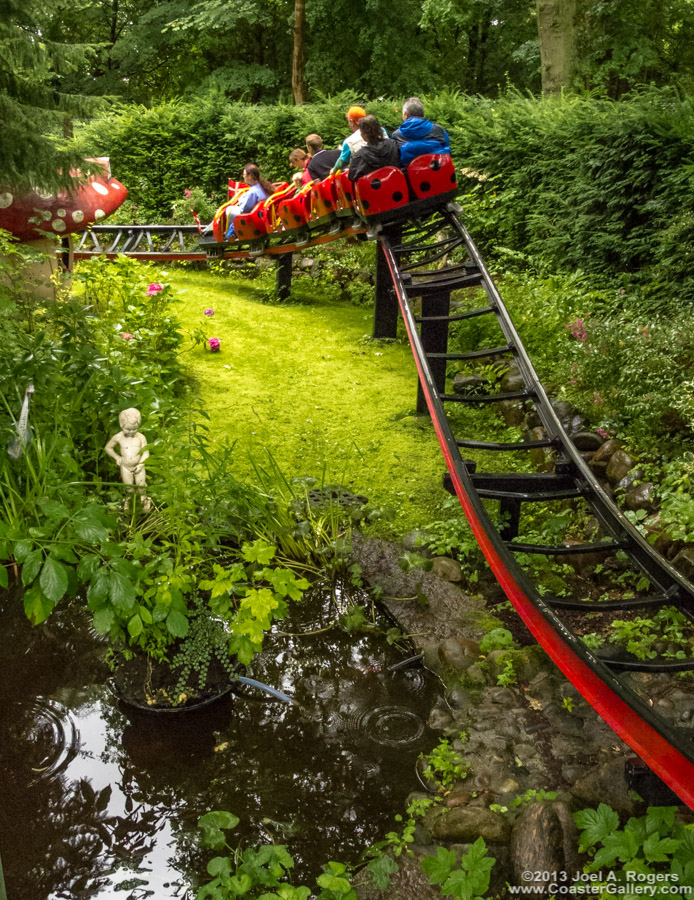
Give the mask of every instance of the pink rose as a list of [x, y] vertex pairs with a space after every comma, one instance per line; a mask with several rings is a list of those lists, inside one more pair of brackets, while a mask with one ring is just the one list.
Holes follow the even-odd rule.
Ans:
[[131, 333], [130, 333], [125, 332], [121, 333], [121, 339], [128, 341], [132, 339], [133, 339], [134, 335]]
[[208, 345], [211, 352], [220, 352], [220, 338], [213, 337], [208, 339]]
[[186, 199], [190, 199], [192, 195], [192, 193], [189, 189], [185, 189], [184, 192], [183, 192]]
[[210, 317], [214, 315], [215, 312], [213, 308], [208, 308], [203, 311], [203, 315]]
[[153, 296], [160, 292], [164, 290], [164, 285], [160, 283], [151, 283], [148, 287], [146, 291], [146, 296]]

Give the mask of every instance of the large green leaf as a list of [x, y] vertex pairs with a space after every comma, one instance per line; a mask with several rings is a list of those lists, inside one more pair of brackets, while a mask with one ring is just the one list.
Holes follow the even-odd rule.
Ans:
[[32, 625], [37, 625], [43, 622], [49, 616], [53, 609], [55, 604], [48, 598], [44, 594], [39, 584], [34, 584], [25, 591], [24, 596], [24, 607], [25, 613]]
[[114, 606], [125, 611], [131, 610], [135, 606], [136, 600], [135, 588], [133, 583], [126, 577], [115, 572], [111, 572], [108, 577], [109, 587], [109, 596]]
[[187, 635], [189, 628], [188, 618], [180, 612], [176, 610], [171, 610], [166, 618], [166, 626], [169, 633], [178, 638], [182, 638]]
[[49, 556], [45, 561], [41, 571], [39, 582], [42, 589], [47, 598], [56, 605], [65, 594], [68, 587], [68, 576], [65, 566], [60, 562]]
[[115, 619], [115, 615], [113, 611], [110, 607], [106, 606], [95, 611], [93, 617], [94, 626], [97, 631], [102, 634], [106, 634], [110, 631]]
[[26, 586], [32, 583], [38, 574], [41, 568], [43, 560], [43, 555], [42, 550], [38, 549], [33, 551], [26, 557], [22, 567], [21, 576], [22, 584]]
[[132, 638], [136, 638], [142, 633], [143, 629], [143, 624], [139, 614], [135, 614], [129, 621], [127, 627], [128, 632]]
[[457, 864], [457, 858], [455, 852], [442, 847], [437, 847], [436, 857], [430, 855], [423, 858], [421, 862], [421, 867], [427, 875], [431, 884], [443, 884]]

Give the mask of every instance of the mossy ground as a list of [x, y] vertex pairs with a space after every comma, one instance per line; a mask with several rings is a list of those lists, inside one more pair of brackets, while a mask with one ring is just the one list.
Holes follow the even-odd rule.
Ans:
[[[389, 528], [397, 535], [443, 517], [439, 506], [446, 496], [441, 481], [444, 464], [429, 418], [413, 416], [416, 396], [416, 369], [407, 344], [367, 341], [372, 329], [373, 307], [359, 307], [322, 299], [317, 285], [311, 304], [266, 304], [259, 301], [251, 283], [210, 273], [177, 269], [166, 276], [180, 297], [175, 309], [187, 333], [203, 327], [207, 337], [219, 337], [222, 351], [214, 354], [198, 346], [184, 356], [201, 402], [210, 416], [209, 429], [213, 443], [235, 442], [235, 465], [239, 478], [252, 478], [254, 460], [262, 464], [269, 449], [286, 477], [311, 476], [325, 483], [340, 483], [354, 493], [365, 494], [373, 505], [391, 507], [396, 515]], [[212, 318], [202, 316], [205, 308], [216, 310]]]

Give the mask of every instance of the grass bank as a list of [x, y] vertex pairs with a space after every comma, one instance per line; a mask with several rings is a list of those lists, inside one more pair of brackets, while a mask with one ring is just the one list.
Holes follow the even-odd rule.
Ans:
[[[374, 309], [324, 301], [317, 295], [309, 305], [271, 305], [260, 302], [250, 283], [205, 272], [173, 270], [166, 277], [177, 293], [176, 313], [186, 331], [203, 328], [207, 337], [219, 337], [222, 350], [216, 354], [199, 347], [186, 354], [186, 365], [210, 419], [210, 434], [214, 443], [235, 442], [235, 466], [240, 478], [253, 473], [253, 461], [263, 464], [269, 450], [288, 477], [311, 476], [326, 483], [339, 482], [353, 492], [366, 495], [373, 505], [392, 507], [396, 514], [390, 526], [397, 535], [441, 517], [440, 504], [446, 496], [440, 484], [444, 464], [429, 419], [413, 417], [417, 373], [407, 344], [368, 341]], [[206, 308], [215, 309], [212, 318], [202, 315]]]

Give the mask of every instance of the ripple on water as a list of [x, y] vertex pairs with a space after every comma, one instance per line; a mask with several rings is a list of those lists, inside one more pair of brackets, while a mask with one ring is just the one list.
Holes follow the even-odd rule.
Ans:
[[396, 706], [381, 706], [368, 710], [359, 717], [359, 727], [371, 739], [380, 744], [392, 746], [412, 743], [422, 737], [426, 727], [424, 722], [418, 714], [408, 709]]
[[38, 697], [32, 702], [31, 725], [18, 739], [26, 746], [26, 753], [23, 758], [33, 774], [33, 781], [53, 779], [65, 769], [78, 753], [80, 745], [78, 730], [70, 712], [56, 700]]

